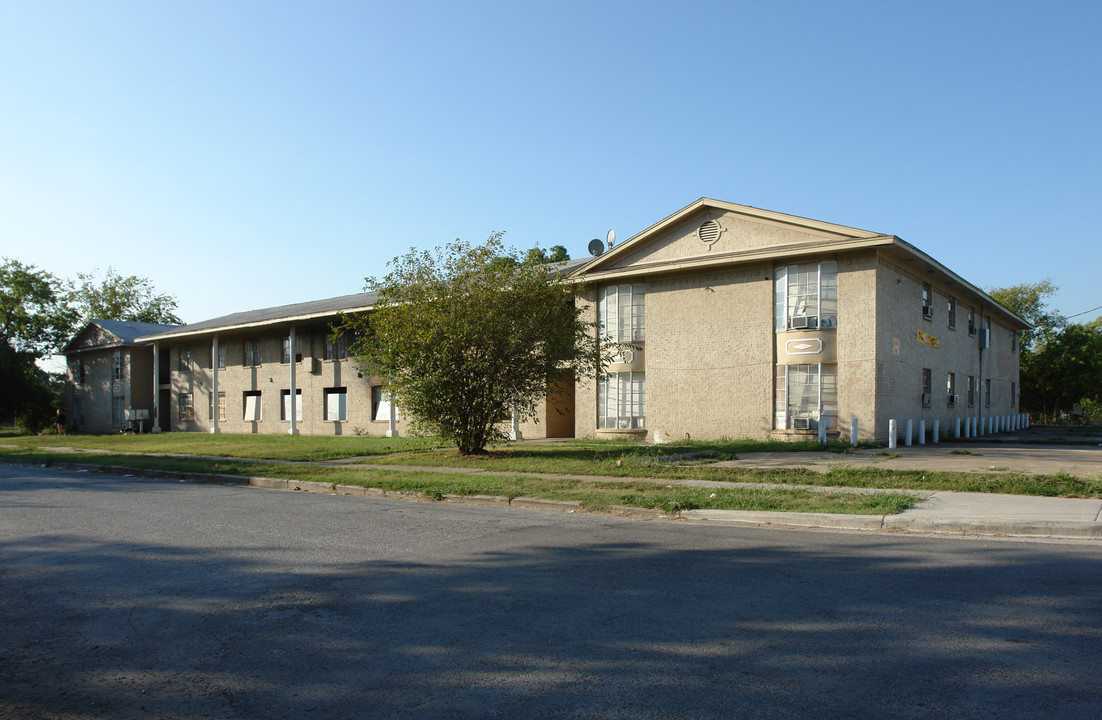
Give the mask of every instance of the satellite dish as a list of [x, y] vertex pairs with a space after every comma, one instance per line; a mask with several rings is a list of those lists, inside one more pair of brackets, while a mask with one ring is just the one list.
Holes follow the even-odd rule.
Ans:
[[606, 239], [607, 244], [610, 249], [613, 247], [616, 237], [614, 230], [610, 229], [607, 234]]
[[588, 250], [591, 255], [595, 257], [600, 255], [605, 251], [605, 247], [601, 240], [597, 239], [592, 239], [588, 245]]

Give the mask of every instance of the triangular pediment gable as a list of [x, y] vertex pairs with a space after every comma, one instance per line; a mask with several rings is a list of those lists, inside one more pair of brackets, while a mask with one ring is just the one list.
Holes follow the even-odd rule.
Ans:
[[741, 257], [758, 257], [811, 250], [835, 243], [882, 237], [877, 233], [709, 199], [701, 199], [602, 254], [579, 271], [580, 275], [648, 268], [660, 270], [665, 266], [675, 267], [726, 261], [735, 262]]
[[102, 327], [94, 321], [89, 321], [63, 349], [63, 353], [77, 352], [94, 349], [119, 346], [125, 344], [124, 339]]

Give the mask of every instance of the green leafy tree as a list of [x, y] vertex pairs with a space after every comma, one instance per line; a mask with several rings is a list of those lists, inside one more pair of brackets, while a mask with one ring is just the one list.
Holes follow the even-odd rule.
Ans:
[[180, 325], [183, 321], [176, 315], [177, 301], [173, 296], [156, 292], [147, 278], [133, 275], [123, 277], [110, 266], [101, 281], [92, 273], [78, 273], [78, 282], [71, 295], [72, 302], [83, 320], [106, 319]]
[[63, 282], [48, 272], [6, 257], [0, 267], [0, 418], [15, 420], [26, 429], [34, 430], [51, 416], [56, 392], [47, 373], [37, 367], [36, 361], [56, 352], [69, 338], [76, 324], [76, 313], [68, 303]]
[[525, 255], [525, 259], [533, 262], [542, 263], [554, 263], [570, 260], [569, 254], [564, 246], [560, 245], [556, 245], [547, 250], [537, 247], [528, 250]]
[[503, 246], [498, 232], [481, 245], [474, 245], [458, 240], [431, 253], [415, 251], [391, 261], [386, 277], [367, 280], [367, 288], [380, 294], [375, 309], [367, 315], [348, 317], [337, 331], [353, 333], [352, 349], [364, 370], [389, 379], [390, 389], [419, 432], [435, 434], [455, 442], [461, 454], [482, 453], [488, 444], [507, 439], [502, 424], [510, 410], [527, 415], [546, 394], [550, 383], [573, 376], [593, 376], [608, 364], [608, 348], [602, 354], [596, 323], [584, 320], [574, 301], [574, 287], [561, 282], [540, 259], [528, 254], [523, 258]]
[[988, 291], [993, 298], [1033, 326], [1033, 330], [1023, 331], [1020, 342], [1023, 358], [1031, 353], [1035, 345], [1042, 344], [1057, 333], [1066, 325], [1066, 319], [1048, 308], [1048, 301], [1059, 289], [1049, 278], [1036, 283], [1025, 283], [1005, 288], [993, 288]]
[[1096, 322], [1088, 324], [1068, 324], [1035, 351], [1029, 362], [1029, 385], [1023, 370], [1023, 403], [1029, 402], [1029, 408], [1041, 411], [1045, 416], [1055, 416], [1071, 410], [1077, 404], [1091, 403], [1095, 406], [1102, 401], [1102, 324]]

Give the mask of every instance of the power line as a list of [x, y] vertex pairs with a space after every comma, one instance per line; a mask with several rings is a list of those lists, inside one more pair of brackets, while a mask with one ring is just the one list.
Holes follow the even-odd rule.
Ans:
[[1066, 316], [1068, 319], [1072, 318], [1092, 312], [1097, 310], [1102, 309], [1102, 305], [1083, 312], [1072, 315]]

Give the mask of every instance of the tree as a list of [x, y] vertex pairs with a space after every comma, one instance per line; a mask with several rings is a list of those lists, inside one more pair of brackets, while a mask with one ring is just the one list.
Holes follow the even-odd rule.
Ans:
[[389, 379], [390, 390], [417, 428], [455, 442], [461, 454], [481, 453], [489, 443], [507, 439], [501, 425], [511, 411], [526, 415], [547, 392], [549, 383], [568, 377], [592, 376], [607, 366], [608, 348], [602, 353], [595, 322], [584, 320], [574, 301], [574, 287], [561, 282], [543, 262], [527, 254], [523, 259], [502, 245], [500, 232], [493, 235], [483, 244], [475, 246], [458, 240], [432, 253], [413, 251], [390, 262], [391, 271], [381, 280], [367, 279], [367, 288], [379, 293], [375, 309], [366, 315], [348, 317], [337, 331], [353, 333], [352, 349], [364, 370]]
[[175, 313], [178, 301], [170, 295], [157, 293], [148, 279], [134, 275], [123, 277], [109, 267], [102, 280], [98, 280], [93, 273], [78, 273], [78, 286], [72, 291], [71, 298], [82, 320], [105, 319], [180, 325], [182, 321]]
[[1047, 299], [1058, 291], [1058, 287], [1049, 278], [1036, 283], [1025, 283], [1005, 288], [988, 289], [989, 294], [1002, 305], [1032, 325], [1033, 329], [1022, 332], [1021, 343], [1023, 358], [1031, 352], [1035, 345], [1046, 341], [1066, 325], [1066, 319], [1057, 313], [1049, 310], [1047, 306]]
[[525, 259], [540, 263], [553, 263], [565, 261], [570, 259], [569, 255], [565, 247], [561, 245], [556, 245], [547, 250], [537, 247], [528, 250], [525, 255]]
[[1028, 374], [1022, 370], [1023, 403], [1047, 416], [1056, 415], [1069, 410], [1075, 405], [1088, 401], [1096, 405], [1102, 401], [1102, 324], [1096, 322], [1087, 324], [1068, 324], [1044, 343], [1030, 358]]
[[76, 323], [76, 314], [67, 301], [63, 283], [51, 273], [6, 257], [0, 267], [0, 417], [7, 419], [13, 417], [25, 427], [32, 430], [51, 415], [55, 392], [48, 375], [36, 366], [35, 361], [54, 353], [70, 338]]

